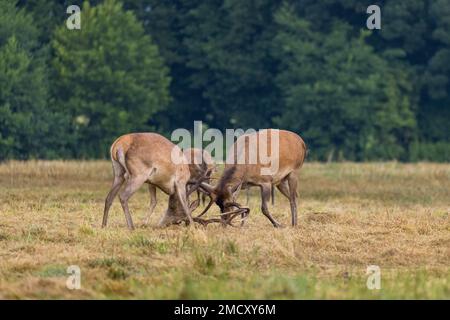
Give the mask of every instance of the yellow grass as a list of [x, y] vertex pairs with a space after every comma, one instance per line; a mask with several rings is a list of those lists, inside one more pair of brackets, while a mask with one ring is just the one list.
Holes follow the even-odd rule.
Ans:
[[[0, 298], [245, 298], [375, 298], [450, 298], [450, 164], [415, 164], [385, 163], [358, 164], [350, 163], [328, 164], [306, 163], [300, 174], [299, 227], [289, 227], [289, 203], [277, 191], [275, 207], [269, 207], [275, 217], [288, 227], [275, 230], [260, 211], [258, 190], [253, 190], [250, 202], [251, 212], [245, 228], [223, 228], [217, 225], [193, 228], [178, 226], [161, 229], [155, 227], [166, 206], [167, 196], [158, 193], [159, 202], [151, 221], [151, 227], [140, 226], [149, 201], [145, 186], [129, 201], [137, 231], [128, 232], [120, 205], [116, 199], [111, 211], [108, 229], [100, 229], [104, 200], [111, 184], [112, 174], [110, 164], [105, 161], [75, 162], [45, 161], [15, 162], [0, 164]], [[369, 290], [366, 286], [366, 267], [377, 264], [381, 270], [381, 290]], [[78, 265], [81, 269], [81, 290], [66, 289], [66, 270], [69, 265]], [[213, 208], [209, 214], [218, 214], [217, 208]], [[242, 193], [240, 202], [246, 202]]]

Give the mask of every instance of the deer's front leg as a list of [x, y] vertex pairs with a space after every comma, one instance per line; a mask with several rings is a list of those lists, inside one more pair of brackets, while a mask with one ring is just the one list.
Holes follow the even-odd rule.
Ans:
[[149, 219], [153, 212], [157, 204], [156, 191], [156, 186], [152, 185], [154, 184], [149, 184], [150, 203], [149, 209], [145, 217], [144, 221], [144, 225], [147, 225], [149, 221]]
[[178, 197], [178, 201], [179, 201], [186, 216], [188, 225], [193, 225], [193, 221], [188, 203], [188, 201], [186, 191], [186, 186], [184, 186], [180, 184], [176, 184], [175, 187], [176, 196]]

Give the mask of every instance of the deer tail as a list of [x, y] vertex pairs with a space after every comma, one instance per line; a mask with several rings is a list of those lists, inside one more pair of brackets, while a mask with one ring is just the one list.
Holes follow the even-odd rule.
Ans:
[[305, 160], [309, 152], [308, 146], [306, 144], [302, 139], [301, 143], [302, 141], [304, 151], [303, 153], [303, 157], [300, 167], [302, 167]]
[[124, 169], [126, 173], [125, 176], [126, 174], [125, 178], [129, 177], [130, 175], [129, 171], [126, 165], [125, 156], [123, 149], [121, 146], [118, 146], [116, 153], [117, 159], [117, 160], [119, 163]]

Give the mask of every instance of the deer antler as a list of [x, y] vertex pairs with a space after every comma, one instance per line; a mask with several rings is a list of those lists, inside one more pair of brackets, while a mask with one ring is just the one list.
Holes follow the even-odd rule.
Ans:
[[[225, 225], [229, 225], [235, 227], [232, 222], [239, 214], [241, 217], [241, 226], [243, 226], [244, 222], [248, 216], [251, 208], [246, 207], [242, 207], [238, 202], [234, 201], [226, 205], [226, 208], [232, 207], [236, 207], [237, 209], [227, 212], [221, 213], [220, 218], [216, 218], [206, 219], [201, 218], [211, 207], [215, 200], [215, 191], [213, 187], [207, 183], [203, 182], [200, 182], [198, 188], [204, 192], [210, 197], [210, 201], [203, 211], [196, 217], [195, 216], [194, 221], [200, 223], [204, 225], [215, 222], [219, 222]], [[242, 181], [235, 189], [234, 191], [239, 190], [242, 185]]]
[[233, 227], [237, 227], [231, 222], [238, 216], [241, 215], [241, 222], [240, 226], [242, 227], [250, 212], [250, 208], [246, 207], [242, 207], [236, 202], [231, 203], [226, 206], [229, 207], [237, 207], [237, 209], [227, 212], [220, 214], [220, 218], [214, 218], [206, 219], [200, 218], [209, 208], [213, 201], [212, 197], [210, 203], [206, 209], [198, 216], [193, 218], [194, 221], [199, 223], [205, 226], [211, 223], [218, 222], [225, 226], [229, 225]]
[[200, 187], [203, 182], [210, 179], [210, 175], [212, 170], [210, 169], [211, 170], [206, 170], [202, 176], [196, 181], [195, 182], [191, 181], [188, 182], [189, 185], [194, 185], [194, 187], [189, 190], [187, 194], [188, 197], [195, 191]]
[[202, 182], [199, 186], [200, 190], [201, 190], [210, 197], [210, 201], [203, 211], [196, 217], [199, 218], [203, 216], [210, 208], [214, 202], [214, 198], [213, 197], [214, 191], [213, 187], [206, 183]]
[[241, 215], [241, 227], [242, 227], [250, 212], [250, 208], [248, 207], [242, 207], [239, 203], [235, 202], [233, 202], [229, 204], [225, 207], [236, 207], [237, 209], [220, 214], [222, 215], [220, 216], [224, 217], [229, 225], [234, 226], [231, 222], [236, 216]]

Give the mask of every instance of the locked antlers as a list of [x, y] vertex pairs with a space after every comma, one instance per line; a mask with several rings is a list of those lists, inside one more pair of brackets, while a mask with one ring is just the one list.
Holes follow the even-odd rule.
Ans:
[[[211, 223], [218, 222], [225, 226], [228, 225], [235, 227], [237, 226], [233, 224], [233, 220], [238, 216], [241, 216], [241, 226], [243, 225], [250, 212], [250, 208], [241, 206], [240, 204], [234, 201], [225, 205], [223, 209], [236, 208], [233, 210], [220, 213], [220, 218], [213, 218], [207, 219], [201, 218], [210, 208], [215, 201], [217, 197], [217, 191], [210, 185], [204, 182], [200, 182], [198, 185], [199, 188], [211, 198], [208, 204], [205, 208], [198, 216], [193, 218], [194, 221], [199, 223], [203, 225], [207, 225]], [[241, 183], [236, 190], [240, 189]]]

